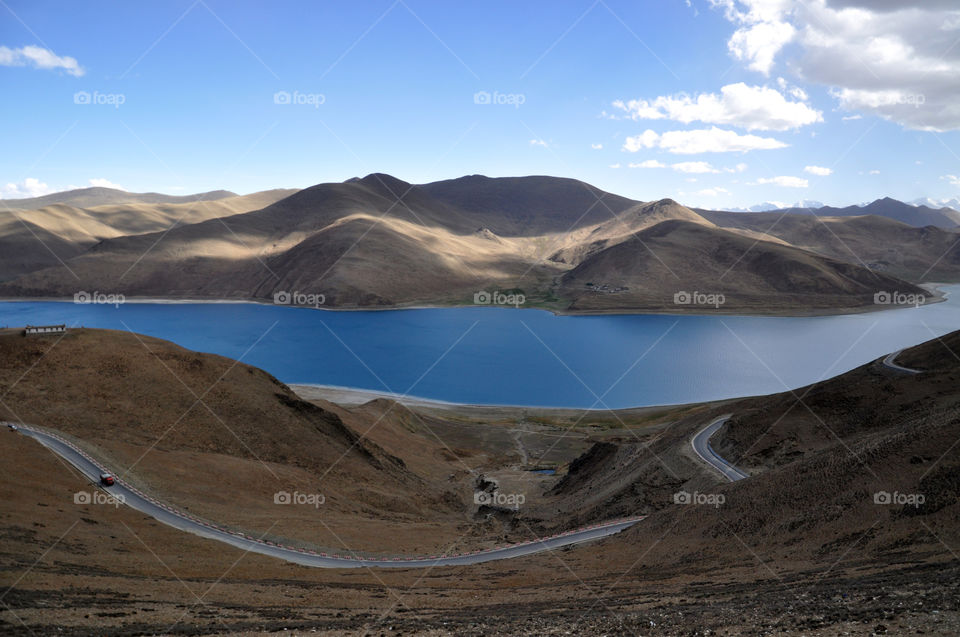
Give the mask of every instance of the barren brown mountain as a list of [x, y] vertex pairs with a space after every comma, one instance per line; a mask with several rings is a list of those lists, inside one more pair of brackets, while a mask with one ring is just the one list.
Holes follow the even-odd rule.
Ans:
[[731, 230], [750, 230], [769, 239], [780, 240], [800, 248], [836, 259], [861, 265], [877, 272], [914, 282], [931, 281], [956, 281], [960, 275], [960, 234], [956, 231], [931, 226], [916, 227], [885, 217], [873, 215], [842, 217], [821, 217], [804, 214], [709, 212], [701, 211], [702, 215], [720, 227]]
[[924, 290], [891, 276], [791, 246], [755, 239], [723, 229], [681, 220], [662, 222], [629, 236], [626, 240], [590, 256], [562, 277], [561, 296], [573, 299], [571, 307], [580, 310], [626, 310], [633, 307], [669, 306], [677, 293], [691, 297], [684, 302], [709, 309], [749, 310], [760, 312], [776, 309], [804, 308], [810, 311], [871, 304], [877, 290], [898, 290], [904, 293], [924, 295]]
[[[876, 291], [920, 292], [907, 281], [952, 281], [960, 278], [960, 247], [953, 232], [934, 228], [915, 228], [877, 217], [823, 220], [809, 215], [789, 215], [778, 227], [761, 215], [696, 212], [668, 199], [644, 203], [609, 194], [577, 180], [544, 177], [492, 178], [473, 176], [416, 186], [387, 175], [373, 174], [363, 178], [314, 186], [254, 210], [224, 216], [222, 208], [171, 228], [124, 230], [121, 221], [137, 210], [132, 204], [98, 210], [93, 223], [66, 223], [78, 215], [68, 210], [43, 213], [60, 221], [33, 229], [12, 220], [6, 231], [14, 248], [0, 293], [10, 297], [69, 296], [83, 288], [150, 297], [266, 299], [281, 291], [323, 295], [329, 307], [387, 307], [417, 304], [464, 304], [479, 290], [521, 290], [530, 305], [562, 311], [705, 311], [705, 306], [673, 304], [673, 294], [685, 290], [725, 293], [727, 311], [798, 312], [872, 308]], [[169, 213], [151, 204], [164, 221]], [[35, 250], [41, 239], [51, 250]]]
[[926, 205], [912, 205], [887, 197], [885, 197], [864, 205], [854, 205], [841, 208], [832, 206], [782, 208], [770, 211], [775, 215], [790, 214], [813, 215], [824, 217], [841, 217], [880, 216], [916, 227], [934, 226], [946, 229], [956, 229], [960, 224], [960, 211], [947, 207], [934, 208]]
[[197, 201], [209, 201], [238, 196], [233, 192], [222, 190], [179, 196], [156, 193], [135, 193], [114, 188], [100, 187], [91, 187], [54, 193], [31, 198], [9, 199], [0, 200], [0, 209], [13, 209], [32, 210], [55, 204], [62, 204], [83, 208], [113, 204], [150, 203], [191, 203]]
[[[204, 199], [209, 193], [187, 197], [148, 196], [105, 189], [88, 189], [97, 191], [106, 190], [113, 196], [109, 197], [78, 191], [82, 196], [66, 196], [71, 193], [59, 193], [35, 200], [11, 200], [16, 201], [52, 201], [60, 197], [64, 202], [47, 203], [36, 209], [5, 208], [0, 201], [0, 280], [45, 268], [60, 267], [70, 276], [63, 263], [95, 247], [100, 241], [123, 236], [165, 232], [174, 227], [259, 209], [291, 194], [296, 190], [271, 190], [241, 196], [223, 192], [221, 196]], [[113, 204], [93, 202], [119, 200]]]

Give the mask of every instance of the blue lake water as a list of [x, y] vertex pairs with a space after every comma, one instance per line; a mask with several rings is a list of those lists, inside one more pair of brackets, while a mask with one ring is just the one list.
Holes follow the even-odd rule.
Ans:
[[68, 302], [0, 302], [0, 325], [51, 324], [129, 330], [173, 341], [187, 348], [224, 355], [267, 370], [284, 382], [332, 385], [390, 392], [463, 403], [609, 408], [691, 402], [782, 391], [834, 376], [889, 352], [960, 329], [960, 284], [943, 288], [952, 294], [946, 302], [919, 307], [845, 316], [789, 318], [726, 316], [620, 315], [600, 316], [556, 316], [548, 312], [487, 307], [357, 312], [339, 312], [256, 304], [169, 304], [129, 303], [121, 306], [79, 305]]

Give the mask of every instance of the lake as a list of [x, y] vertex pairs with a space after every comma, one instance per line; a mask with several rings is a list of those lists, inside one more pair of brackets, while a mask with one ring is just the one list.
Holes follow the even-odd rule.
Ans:
[[948, 301], [926, 306], [844, 316], [784, 318], [780, 317], [639, 315], [559, 316], [539, 310], [485, 307], [375, 311], [331, 311], [248, 303], [127, 303], [119, 306], [75, 304], [71, 302], [0, 302], [0, 325], [51, 324], [129, 330], [169, 340], [194, 350], [219, 354], [265, 369], [284, 382], [341, 386], [397, 393], [451, 402], [591, 408], [614, 408], [691, 402], [784, 391], [839, 374], [892, 351], [960, 329], [960, 285], [950, 285]]

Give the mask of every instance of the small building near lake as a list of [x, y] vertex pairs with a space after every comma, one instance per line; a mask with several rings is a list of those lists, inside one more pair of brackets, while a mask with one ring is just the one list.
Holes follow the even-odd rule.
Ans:
[[65, 324], [61, 324], [59, 325], [53, 325], [37, 326], [27, 325], [24, 330], [24, 335], [41, 334], [50, 334], [63, 333], [67, 330]]

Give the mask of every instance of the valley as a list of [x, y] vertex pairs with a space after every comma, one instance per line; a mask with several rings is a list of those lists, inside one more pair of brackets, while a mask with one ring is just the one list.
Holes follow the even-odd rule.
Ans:
[[[212, 630], [263, 630], [271, 626], [430, 625], [433, 617], [491, 632], [536, 632], [540, 626], [621, 630], [653, 621], [670, 634], [739, 621], [826, 635], [852, 623], [950, 632], [960, 614], [947, 600], [956, 528], [955, 462], [944, 451], [959, 434], [957, 332], [901, 352], [896, 361], [920, 372], [907, 374], [876, 360], [843, 375], [783, 394], [676, 407], [601, 412], [405, 404], [386, 399], [336, 405], [314, 391], [299, 396], [264, 372], [221, 357], [199, 354], [149, 337], [99, 330], [70, 330], [62, 337], [0, 334], [0, 369], [30, 368], [19, 381], [6, 373], [3, 419], [20, 423], [43, 422], [153, 496], [199, 518], [274, 542], [351, 553], [455, 553], [532, 540], [627, 516], [646, 516], [638, 524], [598, 543], [473, 566], [435, 566], [426, 580], [414, 570], [307, 569], [185, 534], [122, 506], [74, 503], [74, 493], [90, 488], [87, 480], [27, 436], [3, 434], [6, 535], [0, 546], [8, 564], [32, 544], [52, 545], [42, 568], [26, 570], [6, 604], [25, 625], [120, 626], [135, 621], [143, 630], [168, 632], [183, 621]], [[695, 455], [689, 441], [704, 425], [732, 413], [710, 440], [716, 452], [751, 476], [730, 484]], [[473, 493], [488, 482], [500, 493], [526, 496], [519, 509], [478, 506]], [[586, 585], [589, 591], [616, 587], [613, 615], [590, 596], [574, 602], [563, 590]], [[275, 503], [276, 489], [326, 496], [320, 506]], [[877, 493], [923, 493], [921, 506], [876, 503]], [[878, 603], [845, 608], [831, 601], [841, 590], [852, 600], [871, 595]], [[46, 474], [33, 490], [22, 490], [15, 477], [32, 469]], [[502, 613], [508, 598], [512, 609], [495, 628], [483, 616]], [[215, 590], [200, 574], [226, 570]], [[899, 603], [891, 607], [890, 586], [904, 583]], [[920, 604], [942, 609], [936, 624]], [[275, 603], [287, 607], [282, 619], [268, 610]], [[144, 577], [156, 583], [121, 592]], [[56, 600], [56, 610], [37, 606], [39, 599]], [[63, 399], [51, 400], [46, 388], [55, 385]], [[499, 591], [475, 595], [495, 581]], [[339, 614], [323, 611], [333, 599]]]

